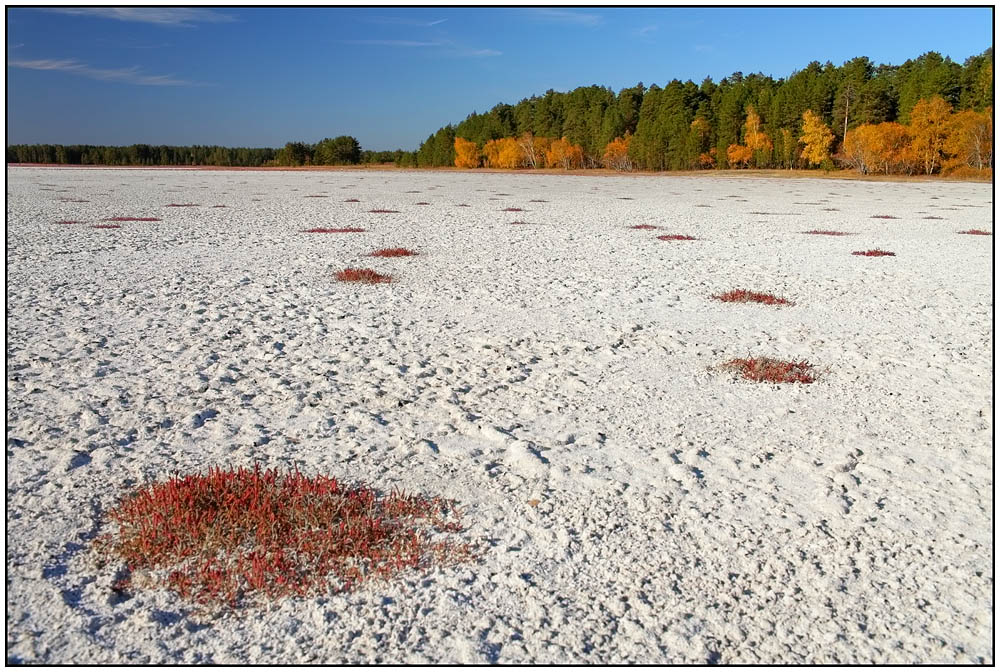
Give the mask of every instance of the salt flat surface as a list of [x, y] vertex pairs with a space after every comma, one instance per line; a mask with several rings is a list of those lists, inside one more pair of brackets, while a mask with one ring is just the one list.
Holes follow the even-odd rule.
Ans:
[[[419, 172], [242, 172], [9, 168], [7, 174], [7, 660], [32, 663], [281, 663], [294, 662], [993, 663], [993, 237], [956, 234], [970, 228], [993, 230], [992, 185], [693, 177], [598, 177]], [[111, 569], [97, 569], [90, 541], [109, 528], [101, 518], [130, 487], [181, 472], [257, 463], [454, 498], [465, 509], [466, 537], [484, 548], [479, 563], [433, 570], [339, 594], [205, 619], [165, 591], [114, 599]], [[716, 365], [746, 355], [810, 360], [822, 374], [813, 385], [768, 385], [736, 380]], [[735, 288], [768, 291], [795, 301], [792, 307], [722, 304], [709, 297]], [[335, 283], [333, 272], [361, 264], [396, 276], [390, 285], [358, 286]], [[162, 218], [101, 231], [89, 226], [113, 215]], [[363, 256], [386, 245], [417, 249], [415, 258], [371, 259]], [[360, 225], [366, 233], [318, 235], [302, 229]], [[866, 259], [850, 252], [879, 247], [897, 256]], [[803, 234], [813, 228], [854, 232], [842, 238]], [[655, 236], [692, 234], [698, 241], [664, 242]]]

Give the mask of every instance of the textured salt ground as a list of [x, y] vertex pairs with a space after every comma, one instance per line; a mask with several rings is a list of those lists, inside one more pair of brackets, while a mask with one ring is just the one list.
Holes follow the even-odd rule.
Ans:
[[[424, 173], [233, 173], [12, 168], [7, 175], [7, 657], [17, 663], [506, 662], [840, 663], [993, 662], [992, 239], [955, 235], [960, 229], [993, 229], [991, 185], [658, 177], [653, 178]], [[140, 482], [215, 465], [250, 465], [255, 462], [455, 498], [465, 507], [466, 535], [484, 548], [480, 563], [414, 574], [347, 594], [284, 602], [211, 620], [163, 592], [114, 597], [112, 569], [97, 569], [89, 545], [118, 496]], [[711, 369], [747, 354], [809, 360], [824, 373], [815, 385], [759, 386]], [[710, 295], [738, 287], [771, 292], [795, 301], [794, 308], [719, 304]], [[334, 271], [359, 264], [395, 275], [395, 284], [362, 288], [332, 282]], [[87, 225], [118, 215], [162, 218], [105, 231]], [[410, 259], [374, 259], [363, 255], [393, 245], [420, 251]], [[303, 234], [312, 226], [366, 228], [365, 234]], [[813, 228], [856, 231], [849, 239], [802, 235]], [[897, 257], [858, 258], [852, 249], [893, 249]], [[697, 242], [656, 241], [664, 231], [695, 235]]]

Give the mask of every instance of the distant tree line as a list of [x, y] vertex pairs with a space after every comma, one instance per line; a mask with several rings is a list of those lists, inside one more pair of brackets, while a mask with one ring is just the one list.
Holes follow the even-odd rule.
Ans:
[[[513, 105], [499, 104], [487, 113], [473, 113], [460, 123], [443, 127], [426, 139], [416, 153], [417, 166], [562, 167], [573, 168], [608, 166], [621, 170], [678, 170], [745, 167], [778, 168], [833, 167], [835, 161], [863, 172], [936, 172], [952, 167], [992, 168], [993, 49], [958, 64], [932, 51], [898, 66], [876, 65], [863, 56], [838, 66], [814, 62], [785, 79], [737, 72], [717, 83], [707, 78], [700, 84], [673, 80], [663, 88], [638, 84], [615, 93], [606, 87], [591, 86], [560, 93], [551, 90]], [[894, 132], [896, 147], [890, 150], [877, 144]], [[881, 161], [873, 155], [895, 153], [895, 160]]]
[[326, 138], [317, 143], [289, 142], [282, 148], [230, 148], [218, 146], [175, 146], [138, 144], [125, 146], [63, 145], [41, 144], [7, 146], [7, 163], [32, 163], [84, 165], [133, 166], [224, 166], [247, 167], [326, 165], [348, 165], [393, 163], [403, 166], [416, 166], [415, 152], [362, 150], [357, 140], [349, 135], [333, 138]]

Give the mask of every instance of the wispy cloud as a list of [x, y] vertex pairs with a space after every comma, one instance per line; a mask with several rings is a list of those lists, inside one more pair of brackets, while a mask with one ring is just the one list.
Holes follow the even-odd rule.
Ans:
[[14, 60], [8, 61], [8, 65], [14, 67], [34, 70], [63, 72], [97, 80], [149, 86], [191, 86], [197, 83], [175, 78], [171, 75], [151, 75], [143, 74], [138, 66], [126, 68], [110, 69], [94, 68], [72, 59], [40, 59], [36, 60]]
[[200, 23], [230, 23], [238, 20], [234, 16], [209, 9], [176, 7], [106, 7], [100, 8], [78, 7], [63, 7], [59, 8], [38, 8], [45, 11], [77, 16], [86, 16], [130, 22], [136, 22], [178, 27], [190, 27]]
[[473, 49], [464, 52], [459, 55], [471, 57], [485, 57], [500, 56], [504, 52], [492, 49]]
[[597, 14], [592, 14], [559, 9], [538, 8], [528, 10], [530, 15], [540, 20], [576, 25], [587, 26], [596, 26], [603, 23], [603, 17]]
[[418, 27], [432, 27], [444, 23], [448, 19], [440, 19], [431, 21], [401, 17], [386, 17], [376, 16], [363, 19], [368, 22], [385, 25], [402, 25]]
[[427, 47], [436, 47], [445, 46], [447, 43], [439, 42], [413, 41], [409, 40], [367, 39], [362, 40], [343, 40], [342, 42], [346, 44], [381, 46], [414, 48]]
[[344, 40], [340, 42], [344, 44], [406, 48], [438, 48], [437, 55], [453, 57], [491, 57], [503, 55], [501, 51], [487, 48], [472, 48], [461, 46], [450, 40], [432, 41], [423, 41], [380, 39], [364, 39], [360, 40]]
[[659, 29], [659, 25], [648, 25], [638, 29], [634, 31], [634, 34], [640, 37], [648, 37]]

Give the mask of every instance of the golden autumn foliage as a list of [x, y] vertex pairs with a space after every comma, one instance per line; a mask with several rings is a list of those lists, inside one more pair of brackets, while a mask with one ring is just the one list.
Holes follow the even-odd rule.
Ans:
[[480, 164], [480, 154], [475, 143], [456, 136], [454, 146], [456, 155], [455, 162], [455, 166], [459, 168], [478, 168]]
[[502, 138], [489, 141], [484, 147], [483, 151], [486, 167], [506, 169], [514, 169], [524, 167], [527, 163], [524, 151], [518, 141], [513, 138]]
[[572, 144], [566, 137], [557, 140], [553, 140], [550, 147], [546, 153], [546, 163], [547, 167], [561, 167], [565, 169], [583, 168], [583, 151], [581, 146]]
[[979, 170], [992, 165], [993, 151], [993, 111], [991, 106], [982, 112], [967, 110], [954, 114], [950, 120], [948, 132], [943, 148], [952, 158], [945, 162], [945, 167], [951, 171], [962, 166], [967, 166]]
[[910, 116], [910, 131], [912, 135], [913, 149], [922, 167], [926, 174], [931, 174], [940, 166], [946, 138], [948, 134], [952, 106], [939, 96], [934, 96], [929, 100], [921, 100], [914, 106]]
[[633, 168], [633, 163], [628, 153], [632, 135], [628, 133], [623, 137], [616, 138], [607, 144], [604, 150], [603, 157], [603, 163], [605, 167], [620, 171], [631, 171]]
[[716, 149], [712, 147], [709, 152], [699, 154], [698, 161], [698, 167], [702, 169], [711, 169], [715, 167], [715, 161]]
[[819, 165], [830, 158], [830, 147], [834, 139], [832, 131], [823, 122], [821, 118], [810, 110], [806, 110], [803, 114], [802, 136], [798, 139], [804, 146], [802, 156], [812, 165]]
[[874, 173], [902, 173], [913, 174], [916, 160], [913, 150], [910, 133], [907, 127], [895, 122], [886, 122], [879, 124], [864, 124], [847, 132], [844, 144], [844, 157], [863, 174]]
[[744, 125], [744, 134], [745, 146], [751, 151], [751, 156], [755, 158], [755, 165], [759, 166], [768, 163], [770, 154], [773, 149], [773, 141], [763, 130], [761, 119], [752, 105], [747, 110], [747, 118]]
[[726, 157], [730, 167], [747, 167], [753, 155], [753, 151], [750, 147], [736, 144], [732, 144], [727, 148]]

